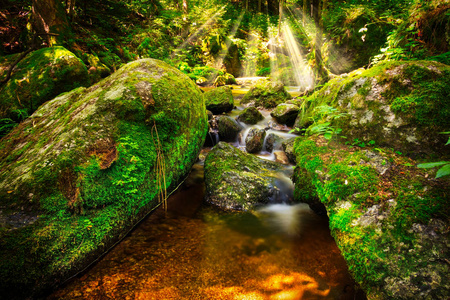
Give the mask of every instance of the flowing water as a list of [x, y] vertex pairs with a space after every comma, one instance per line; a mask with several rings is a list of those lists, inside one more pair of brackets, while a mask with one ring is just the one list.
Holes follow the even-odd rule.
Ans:
[[[329, 232], [327, 219], [315, 214], [303, 203], [292, 205], [281, 203], [265, 206], [253, 212], [239, 213], [224, 212], [203, 203], [205, 188], [203, 178], [203, 167], [201, 161], [193, 167], [190, 175], [181, 188], [168, 199], [168, 210], [158, 209], [147, 218], [128, 236], [93, 267], [50, 295], [48, 299], [252, 299], [365, 299], [364, 293], [355, 290], [355, 284], [348, 272], [346, 264]], [[293, 186], [287, 176], [281, 175], [286, 195], [292, 193]], [[265, 111], [266, 119], [256, 126], [266, 127], [271, 120], [270, 115]], [[273, 130], [286, 138], [290, 136], [286, 131]], [[234, 95], [239, 95], [239, 90], [234, 90]], [[204, 149], [202, 156], [210, 149]], [[258, 155], [264, 157], [264, 151]]]

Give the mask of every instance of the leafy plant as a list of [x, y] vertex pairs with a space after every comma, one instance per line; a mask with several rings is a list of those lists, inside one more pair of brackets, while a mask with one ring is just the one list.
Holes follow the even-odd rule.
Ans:
[[[417, 165], [418, 168], [429, 168], [440, 167], [437, 172], [435, 178], [438, 178], [450, 175], [450, 161], [442, 161], [438, 162], [424, 163]], [[445, 145], [449, 145], [450, 143], [450, 136], [448, 140]], [[446, 132], [441, 132], [441, 134], [450, 134], [450, 131]]]
[[[323, 135], [326, 139], [331, 140], [333, 136], [339, 135], [342, 131], [342, 129], [332, 125], [333, 121], [338, 119], [347, 115], [346, 113], [340, 113], [338, 109], [332, 107], [327, 105], [322, 105], [315, 108], [313, 117], [311, 117], [313, 124], [305, 130], [305, 135]], [[327, 120], [324, 122], [322, 121]]]

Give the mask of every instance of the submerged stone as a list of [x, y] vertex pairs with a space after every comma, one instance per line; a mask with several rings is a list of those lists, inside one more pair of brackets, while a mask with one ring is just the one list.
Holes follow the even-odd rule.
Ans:
[[207, 197], [208, 202], [226, 210], [242, 210], [246, 211], [262, 204], [267, 203], [277, 197], [278, 191], [276, 184], [277, 175], [275, 171], [281, 170], [281, 166], [276, 163], [261, 159], [253, 155], [244, 152], [224, 142], [219, 142], [208, 155], [205, 161], [205, 178]]
[[[196, 160], [204, 141], [208, 126], [205, 106], [200, 89], [184, 74], [162, 62], [150, 58], [129, 63], [110, 76], [88, 89], [79, 88], [48, 101], [0, 142], [0, 221], [0, 251], [0, 294], [8, 298], [26, 298], [61, 283], [84, 268], [126, 234], [141, 218], [158, 205], [165, 195], [176, 187], [188, 172]], [[30, 216], [28, 223], [20, 228], [8, 221], [10, 216], [22, 211]]]
[[210, 90], [204, 93], [204, 96], [206, 107], [209, 110], [214, 114], [220, 114], [231, 111], [234, 106], [234, 102], [231, 90], [228, 86], [221, 86], [223, 87], [218, 87]]

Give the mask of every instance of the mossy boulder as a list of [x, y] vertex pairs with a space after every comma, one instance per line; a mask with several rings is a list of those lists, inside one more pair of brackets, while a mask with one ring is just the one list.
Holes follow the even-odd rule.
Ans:
[[449, 225], [450, 206], [448, 202], [450, 187], [448, 179], [435, 181], [426, 170], [415, 167], [417, 162], [386, 149], [365, 149], [349, 147], [316, 137], [314, 138], [297, 138], [294, 146], [297, 162], [294, 176], [296, 200], [309, 203], [312, 208], [318, 203], [325, 206], [329, 219], [330, 230], [347, 263], [354, 278], [365, 290], [369, 299], [446, 299], [450, 293], [450, 284], [447, 280], [450, 268], [447, 260], [450, 254]]
[[217, 76], [214, 81], [214, 86], [218, 87], [219, 86], [223, 86], [229, 84], [236, 84], [236, 80], [234, 76], [232, 74], [226, 73], [225, 74]]
[[218, 133], [221, 141], [235, 141], [237, 137], [239, 132], [244, 128], [236, 122], [233, 118], [226, 116], [220, 116], [217, 122]]
[[273, 108], [289, 99], [293, 98], [285, 89], [284, 85], [278, 83], [274, 83], [266, 81], [262, 81], [255, 86], [250, 89], [244, 96], [241, 101], [242, 104], [246, 104], [253, 103], [255, 107]]
[[270, 199], [275, 197], [277, 192], [276, 183], [277, 173], [281, 168], [280, 164], [261, 159], [253, 155], [244, 152], [224, 142], [219, 142], [206, 157], [205, 166], [206, 199], [210, 203], [226, 210], [240, 210], [247, 211], [259, 205], [267, 203]]
[[266, 132], [264, 129], [252, 128], [251, 128], [248, 133], [245, 140], [246, 145], [246, 149], [248, 153], [257, 153], [261, 151], [263, 147], [265, 136], [266, 138]]
[[[317, 123], [333, 120], [331, 125], [342, 130], [342, 134], [352, 141], [356, 139], [367, 142], [373, 141], [380, 146], [392, 147], [409, 155], [416, 156], [435, 153], [441, 154], [449, 152], [445, 147], [446, 137], [439, 133], [450, 129], [450, 105], [448, 105], [450, 97], [450, 66], [435, 62], [427, 61], [414, 61], [410, 62], [389, 62], [378, 65], [366, 70], [360, 70], [353, 72], [348, 75], [335, 78], [326, 84], [323, 88], [306, 99], [307, 111], [299, 116], [302, 120], [297, 120], [297, 126], [301, 127], [313, 117]], [[337, 112], [325, 113], [319, 107], [330, 106], [339, 110]], [[321, 114], [316, 113], [318, 108]]]
[[215, 114], [220, 114], [231, 111], [234, 106], [234, 102], [231, 90], [229, 87], [224, 86], [218, 87], [210, 90], [204, 93], [206, 108]]
[[279, 104], [271, 113], [271, 116], [276, 119], [277, 122], [281, 124], [285, 124], [291, 127], [294, 123], [300, 110], [300, 109], [297, 105], [291, 104], [281, 103], [283, 104]]
[[[201, 91], [186, 75], [164, 63], [153, 59], [145, 59], [129, 63], [112, 75], [87, 89], [81, 87], [60, 96], [44, 104], [28, 119], [23, 122], [0, 142], [0, 294], [10, 299], [26, 297], [57, 285], [84, 268], [121, 238], [145, 215], [159, 204], [158, 197], [166, 195], [182, 180], [196, 160], [208, 129], [206, 111]], [[20, 226], [12, 221], [19, 215], [23, 217]]]
[[246, 108], [241, 112], [237, 118], [238, 121], [248, 124], [253, 125], [264, 119], [263, 115], [261, 113], [256, 107], [251, 106]]
[[[0, 119], [9, 118], [19, 122], [23, 115], [31, 115], [39, 106], [63, 92], [66, 92], [81, 86], [86, 86], [90, 83], [87, 69], [83, 62], [71, 52], [60, 46], [45, 48], [34, 51], [25, 56], [15, 67], [11, 77], [6, 84], [0, 87]], [[5, 78], [10, 65], [17, 59], [18, 55], [13, 55], [0, 58], [0, 82]]]

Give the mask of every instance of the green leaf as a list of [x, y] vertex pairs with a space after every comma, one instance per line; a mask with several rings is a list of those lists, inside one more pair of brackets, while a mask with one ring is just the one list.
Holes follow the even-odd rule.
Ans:
[[332, 137], [332, 133], [328, 132], [327, 131], [324, 135], [324, 138], [328, 140], [330, 140]]
[[450, 163], [446, 165], [445, 165], [438, 170], [436, 176], [436, 178], [440, 178], [441, 177], [450, 175]]
[[418, 168], [431, 168], [444, 165], [449, 164], [450, 164], [450, 162], [446, 161], [443, 161], [439, 162], [425, 163], [417, 165]]

